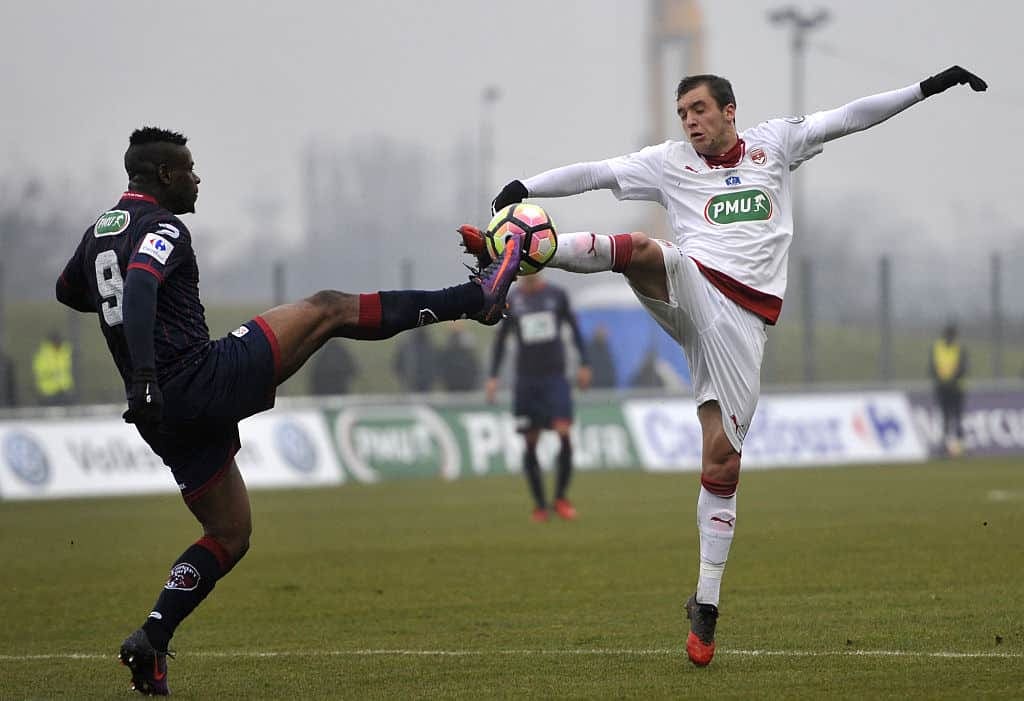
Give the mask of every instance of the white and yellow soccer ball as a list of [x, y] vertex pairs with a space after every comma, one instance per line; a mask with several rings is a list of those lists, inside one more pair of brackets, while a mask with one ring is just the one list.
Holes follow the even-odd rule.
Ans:
[[519, 271], [519, 275], [528, 275], [536, 273], [545, 267], [554, 255], [558, 244], [556, 229], [550, 217], [541, 206], [530, 203], [519, 203], [507, 206], [496, 213], [488, 225], [484, 235], [485, 245], [492, 259], [497, 259], [504, 249], [506, 237], [512, 234], [520, 234], [524, 236]]

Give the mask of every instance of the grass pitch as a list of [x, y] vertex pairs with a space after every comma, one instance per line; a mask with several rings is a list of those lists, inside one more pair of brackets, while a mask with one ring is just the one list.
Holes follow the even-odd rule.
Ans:
[[[181, 699], [261, 698], [436, 699], [529, 698], [733, 699], [830, 698], [1010, 699], [1024, 696], [1024, 460], [964, 460], [920, 465], [746, 472], [742, 480], [736, 538], [725, 578], [716, 660], [706, 669], [693, 668], [685, 659], [683, 602], [695, 584], [697, 557], [695, 525], [696, 476], [627, 472], [579, 473], [572, 492], [582, 517], [575, 523], [530, 524], [525, 484], [516, 475], [450, 482], [410, 481], [312, 491], [253, 493], [255, 531], [251, 553], [182, 627], [171, 644], [180, 654], [169, 663], [171, 691]], [[199, 535], [189, 513], [176, 497], [0, 504], [0, 698], [126, 698], [129, 674], [114, 658], [119, 642], [144, 619], [173, 558]]]

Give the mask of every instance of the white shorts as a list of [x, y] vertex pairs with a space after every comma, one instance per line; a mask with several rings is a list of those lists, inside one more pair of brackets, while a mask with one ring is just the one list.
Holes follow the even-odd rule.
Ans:
[[760, 392], [760, 372], [766, 338], [766, 324], [760, 317], [740, 306], [725, 296], [702, 275], [695, 262], [670, 242], [657, 240], [662, 245], [669, 299], [668, 303], [646, 297], [634, 289], [634, 293], [652, 316], [682, 347], [689, 364], [697, 407], [710, 400], [718, 401], [726, 434], [735, 450], [741, 452], [743, 441], [757, 405]]

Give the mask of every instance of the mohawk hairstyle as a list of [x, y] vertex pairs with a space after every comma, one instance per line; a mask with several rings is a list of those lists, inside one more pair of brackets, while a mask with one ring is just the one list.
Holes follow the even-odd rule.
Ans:
[[151, 177], [156, 174], [160, 162], [166, 157], [168, 146], [175, 147], [185, 146], [187, 138], [181, 134], [156, 127], [147, 126], [136, 130], [131, 134], [128, 147], [124, 156], [124, 166], [129, 178], [144, 178]]
[[179, 133], [151, 126], [147, 126], [136, 130], [130, 135], [129, 145], [134, 146], [155, 143], [169, 143], [180, 146], [185, 146], [188, 138]]

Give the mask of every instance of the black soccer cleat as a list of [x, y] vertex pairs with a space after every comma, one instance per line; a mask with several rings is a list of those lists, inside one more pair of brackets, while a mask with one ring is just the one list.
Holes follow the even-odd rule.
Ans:
[[507, 306], [506, 299], [510, 286], [518, 274], [523, 240], [522, 235], [510, 235], [507, 239], [501, 256], [486, 267], [478, 275], [474, 275], [470, 279], [480, 285], [483, 292], [483, 305], [481, 311], [472, 318], [485, 325], [496, 325], [504, 316]]
[[150, 642], [144, 630], [140, 628], [134, 632], [122, 643], [119, 653], [119, 661], [131, 670], [132, 678], [132, 689], [144, 695], [157, 696], [166, 696], [170, 694], [167, 679], [167, 657], [173, 657], [173, 653], [157, 651]]
[[685, 603], [686, 616], [690, 621], [690, 631], [687, 638], [686, 647], [687, 655], [693, 664], [700, 667], [707, 666], [712, 660], [715, 650], [715, 631], [719, 612], [717, 606], [710, 604], [701, 604], [696, 601], [696, 594], [692, 594]]

